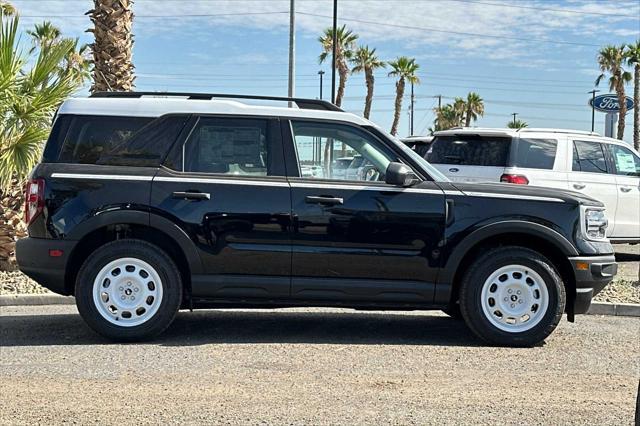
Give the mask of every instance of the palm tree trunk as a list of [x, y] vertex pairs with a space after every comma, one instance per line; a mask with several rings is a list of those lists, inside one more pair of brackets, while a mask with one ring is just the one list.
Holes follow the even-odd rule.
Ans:
[[465, 125], [465, 127], [470, 127], [471, 121], [471, 108], [469, 105], [466, 112]]
[[640, 150], [640, 64], [636, 64], [634, 71], [634, 129], [633, 140], [635, 150]]
[[373, 72], [371, 68], [365, 68], [365, 74], [367, 90], [366, 100], [365, 101], [364, 118], [369, 119], [371, 110], [372, 102], [374, 87], [374, 77]]
[[338, 90], [336, 96], [335, 105], [340, 107], [343, 99], [347, 80], [349, 72], [349, 69], [344, 59], [339, 59], [337, 67], [338, 67], [339, 81]]
[[391, 134], [395, 136], [397, 133], [401, 112], [403, 95], [404, 95], [405, 83], [404, 77], [401, 77], [396, 84], [396, 90], [397, 90], [395, 102], [395, 107], [394, 118], [391, 130]]
[[94, 0], [94, 8], [87, 13], [95, 26], [87, 31], [94, 33], [95, 42], [91, 45], [94, 63], [92, 92], [101, 91], [129, 91], [133, 89], [134, 75], [134, 67], [132, 63], [132, 46], [133, 42], [132, 27], [133, 15], [132, 6], [133, 0]]
[[622, 79], [619, 79], [620, 81], [617, 86], [618, 86], [616, 91], [620, 107], [618, 115], [617, 139], [622, 140], [624, 135], [624, 133], [627, 109], [626, 104], [626, 99], [624, 89], [624, 83], [621, 82]]

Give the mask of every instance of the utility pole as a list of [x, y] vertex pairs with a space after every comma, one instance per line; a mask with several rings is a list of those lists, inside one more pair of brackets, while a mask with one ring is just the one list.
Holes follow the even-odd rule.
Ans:
[[414, 84], [412, 81], [411, 86], [411, 107], [410, 112], [411, 110], [410, 121], [410, 135], [414, 135], [414, 106], [415, 102], [414, 89]]
[[290, 0], [290, 17], [289, 40], [289, 59], [288, 82], [288, 97], [295, 97], [295, 0]]
[[436, 95], [435, 97], [439, 98], [438, 99], [438, 109], [441, 109], [442, 97], [442, 95]]
[[586, 93], [592, 93], [592, 100], [591, 104], [592, 108], [591, 127], [591, 132], [594, 132], [595, 124], [595, 94], [600, 91], [595, 89]]
[[319, 80], [319, 99], [322, 100], [323, 98], [323, 75], [326, 73], [322, 70], [320, 70], [319, 72], [318, 70]]
[[516, 118], [518, 114], [519, 113], [514, 113], [510, 114], [513, 116], [513, 123], [515, 127], [516, 124]]
[[335, 104], [336, 76], [336, 66], [337, 44], [337, 0], [333, 0], [333, 28], [332, 51], [332, 89], [331, 102]]

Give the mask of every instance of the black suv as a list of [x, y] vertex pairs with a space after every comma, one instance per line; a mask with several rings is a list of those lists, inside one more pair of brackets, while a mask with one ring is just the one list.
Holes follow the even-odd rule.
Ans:
[[[21, 270], [44, 286], [62, 295], [75, 295], [79, 313], [95, 331], [116, 340], [133, 340], [154, 336], [167, 328], [180, 308], [329, 306], [373, 310], [408, 310], [441, 309], [455, 317], [462, 317], [477, 336], [496, 345], [530, 346], [541, 342], [554, 330], [565, 311], [569, 320], [588, 309], [592, 298], [612, 279], [617, 269], [611, 245], [605, 237], [607, 224], [602, 203], [577, 193], [507, 184], [454, 184], [415, 153], [370, 122], [318, 100], [221, 95], [150, 93], [99, 93], [88, 98], [69, 99], [60, 107], [40, 164], [33, 170], [26, 188], [26, 215], [29, 237], [17, 242], [17, 256]], [[349, 180], [335, 160], [360, 155], [372, 166], [356, 180]], [[265, 101], [290, 102], [288, 107], [265, 106]]]

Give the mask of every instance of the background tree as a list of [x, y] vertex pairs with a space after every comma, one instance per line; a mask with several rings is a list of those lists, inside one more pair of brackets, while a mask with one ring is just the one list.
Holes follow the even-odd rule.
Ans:
[[514, 120], [510, 120], [507, 124], [507, 128], [514, 129], [519, 129], [526, 128], [528, 127], [528, 123], [522, 120], [518, 119]]
[[0, 29], [0, 230], [0, 269], [6, 269], [12, 261], [15, 240], [24, 234], [21, 211], [22, 205], [22, 187], [27, 174], [39, 159], [43, 144], [49, 134], [51, 120], [60, 103], [81, 87], [86, 73], [86, 63], [81, 63], [82, 57], [76, 50], [77, 40], [58, 37], [55, 42], [41, 44], [25, 53], [20, 45], [18, 32], [19, 18], [2, 15]]
[[132, 63], [132, 47], [133, 43], [132, 26], [133, 19], [132, 0], [94, 0], [94, 8], [86, 12], [95, 26], [87, 31], [93, 33], [95, 40], [91, 47], [93, 58], [93, 83], [91, 87], [91, 92], [102, 91], [130, 91], [134, 86], [134, 67]]
[[377, 69], [384, 68], [387, 64], [375, 55], [376, 48], [371, 49], [367, 46], [362, 46], [357, 49], [351, 59], [352, 65], [353, 63], [352, 73], [364, 72], [367, 91], [364, 110], [363, 114], [366, 119], [369, 119], [371, 109], [374, 90], [374, 71]]
[[640, 39], [635, 42], [635, 43], [627, 45], [625, 53], [628, 65], [634, 68], [634, 93], [633, 97], [634, 101], [634, 115], [633, 138], [634, 146], [636, 150], [640, 150]]
[[12, 16], [16, 14], [16, 10], [14, 6], [9, 2], [0, 0], [0, 13], [5, 16]]
[[[336, 94], [335, 105], [339, 107], [341, 105], [345, 90], [347, 79], [350, 71], [348, 64], [349, 59], [353, 57], [355, 43], [359, 36], [346, 28], [346, 24], [341, 27], [337, 28], [336, 66], [339, 77], [338, 89]], [[319, 62], [322, 63], [332, 55], [333, 47], [333, 28], [327, 28], [324, 32], [318, 39], [321, 44], [323, 50], [319, 57]]]
[[61, 37], [61, 33], [60, 29], [56, 27], [49, 21], [46, 21], [41, 24], [35, 24], [35, 25], [33, 30], [26, 30], [27, 34], [31, 36], [35, 47], [45, 47], [57, 42]]
[[396, 86], [396, 92], [394, 116], [391, 132], [392, 135], [396, 135], [398, 128], [402, 106], [402, 102], [404, 94], [406, 82], [413, 84], [419, 84], [420, 80], [416, 74], [420, 66], [416, 63], [414, 58], [409, 58], [405, 56], [401, 56], [394, 61], [389, 62], [392, 71], [387, 75], [391, 77], [397, 77]]
[[624, 46], [619, 46], [607, 45], [600, 50], [598, 54], [597, 59], [601, 72], [595, 82], [597, 87], [605, 76], [606, 72], [610, 74], [609, 82], [610, 90], [615, 91], [617, 96], [620, 107], [618, 117], [617, 138], [622, 140], [624, 135], [625, 121], [627, 110], [625, 92], [625, 84], [631, 80], [631, 74], [623, 69], [623, 65], [626, 59]]
[[478, 94], [474, 92], [469, 92], [465, 104], [465, 127], [470, 127], [472, 121], [476, 122], [479, 116], [484, 116], [484, 103], [482, 98]]

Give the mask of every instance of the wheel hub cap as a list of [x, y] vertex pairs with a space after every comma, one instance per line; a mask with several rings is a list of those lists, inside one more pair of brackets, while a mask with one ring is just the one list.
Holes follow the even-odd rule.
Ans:
[[521, 265], [510, 265], [498, 269], [488, 277], [482, 288], [481, 295], [482, 310], [486, 318], [495, 326], [501, 330], [511, 332], [521, 332], [531, 329], [541, 321], [547, 311], [549, 300], [547, 288], [541, 276], [532, 269]]
[[162, 301], [163, 287], [159, 274], [151, 265], [139, 259], [133, 258], [120, 258], [105, 265], [96, 276], [93, 285], [93, 298], [96, 307], [101, 316], [111, 323], [124, 327], [132, 327], [142, 324], [152, 317], [158, 310]]

